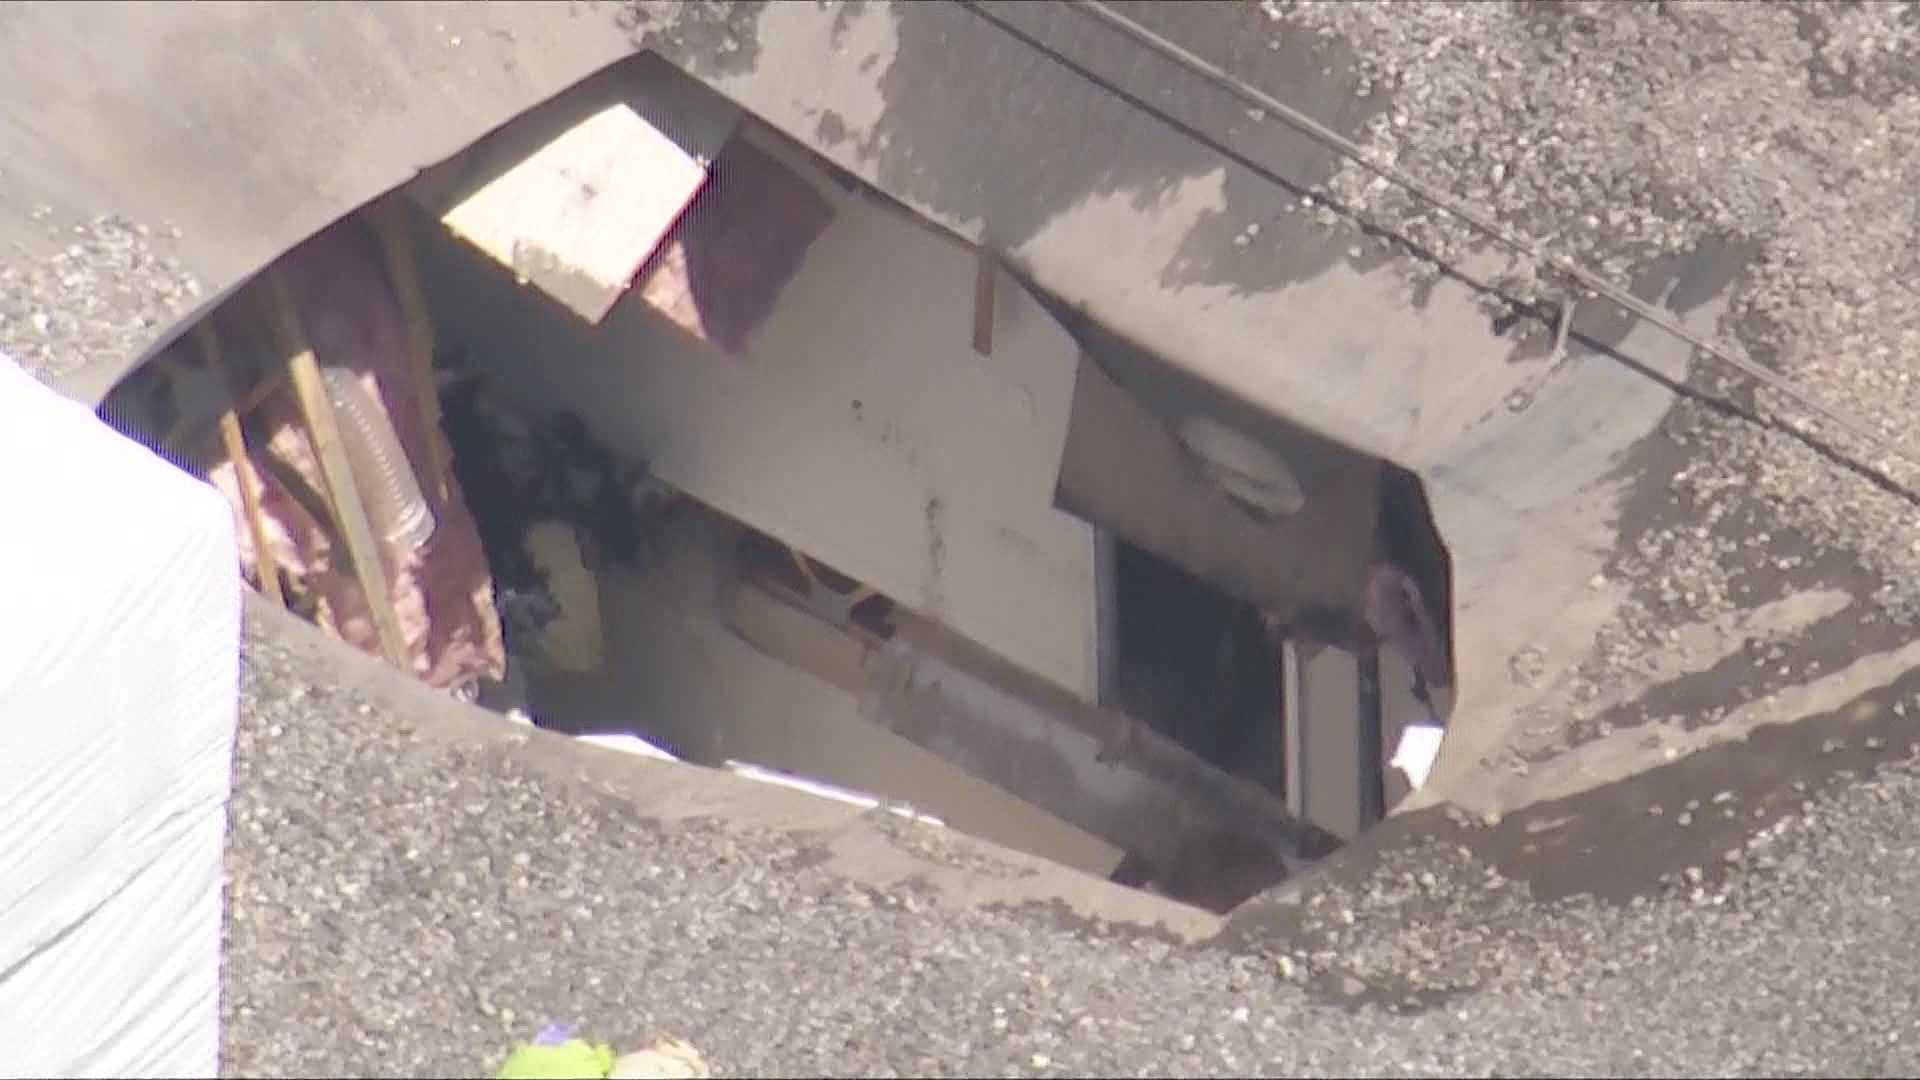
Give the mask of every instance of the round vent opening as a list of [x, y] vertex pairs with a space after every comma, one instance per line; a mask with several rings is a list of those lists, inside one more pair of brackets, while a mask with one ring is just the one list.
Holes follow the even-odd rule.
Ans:
[[1210, 479], [1235, 499], [1260, 516], [1270, 518], [1297, 513], [1306, 501], [1297, 477], [1279, 456], [1253, 439], [1206, 416], [1193, 413], [1181, 422], [1177, 434], [1182, 445], [1199, 460]]

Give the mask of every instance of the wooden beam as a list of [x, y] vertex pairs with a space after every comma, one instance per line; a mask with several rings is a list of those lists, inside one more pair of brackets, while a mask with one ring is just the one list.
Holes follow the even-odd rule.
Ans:
[[856, 628], [839, 627], [798, 606], [799, 599], [758, 573], [730, 588], [721, 604], [726, 625], [756, 649], [859, 699], [863, 718], [914, 743], [970, 774], [1144, 859], [1161, 883], [1183, 899], [1224, 910], [1339, 846], [1333, 835], [1292, 815], [1277, 797], [1251, 782], [1218, 769], [1129, 715], [1087, 703], [912, 612], [895, 611], [895, 637], [886, 641]]
[[993, 336], [998, 268], [997, 260], [991, 250], [983, 244], [976, 248], [976, 272], [972, 348], [982, 356], [991, 356]]
[[895, 637], [865, 651], [866, 688], [862, 696], [862, 715], [978, 776], [1126, 850], [1141, 855], [1164, 874], [1190, 861], [1189, 850], [1236, 850], [1244, 856], [1253, 891], [1278, 881], [1339, 845], [1322, 827], [1296, 819], [1277, 796], [1253, 783], [1219, 769], [1130, 715], [1092, 704], [916, 613], [895, 611]]
[[237, 416], [243, 420], [266, 402], [266, 400], [286, 386], [287, 380], [285, 373], [268, 371], [238, 400], [233, 409]]
[[256, 476], [240, 425], [237, 408], [233, 401], [237, 388], [209, 319], [204, 319], [194, 327], [196, 343], [209, 365], [222, 381], [227, 391], [228, 407], [222, 411], [218, 422], [226, 454], [234, 466], [236, 483], [240, 490], [244, 514], [254, 543], [256, 571], [261, 591], [278, 607], [286, 607], [277, 564], [255, 487]]
[[335, 519], [343, 537], [372, 616], [384, 655], [395, 666], [411, 671], [404, 637], [391, 601], [386, 571], [341, 436], [333, 406], [324, 386], [314, 352], [305, 335], [284, 271], [276, 267], [269, 271], [269, 313], [282, 349], [288, 356], [289, 373], [327, 488]]
[[409, 356], [428, 449], [429, 489], [436, 512], [444, 507], [448, 498], [446, 458], [443, 452], [440, 405], [432, 364], [434, 349], [434, 327], [421, 285], [405, 214], [405, 203], [400, 193], [394, 191], [367, 211], [384, 257], [387, 271], [407, 327]]
[[850, 694], [858, 696], [868, 688], [865, 667], [868, 646], [859, 634], [845, 631], [777, 597], [762, 584], [743, 582], [729, 590], [724, 601], [724, 617], [732, 629], [755, 648]]

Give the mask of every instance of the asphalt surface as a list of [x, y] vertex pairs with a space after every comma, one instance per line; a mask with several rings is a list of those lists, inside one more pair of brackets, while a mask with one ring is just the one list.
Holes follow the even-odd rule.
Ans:
[[[1433, 810], [1391, 824], [1289, 900], [1257, 900], [1209, 948], [1078, 922], [1051, 908], [949, 903], [910, 884], [875, 888], [794, 830], [636, 810], [657, 772], [589, 784], [570, 780], [492, 736], [340, 688], [341, 672], [255, 625], [249, 629], [232, 817], [224, 1066], [229, 1075], [473, 1075], [548, 1020], [572, 1020], [625, 1047], [665, 1033], [691, 1041], [720, 1074], [1910, 1075], [1920, 1071], [1920, 948], [1906, 904], [1920, 882], [1920, 764], [1913, 756], [1914, 676], [1894, 672], [1815, 718], [1682, 757], [1664, 769], [1488, 823]], [[1911, 5], [1716, 5], [1534, 4], [1525, 17], [1493, 5], [1274, 5], [1274, 33], [1326, 33], [1367, 57], [1390, 99], [1372, 145], [1412, 147], [1402, 163], [1622, 276], [1663, 255], [1732, 242], [1759, 253], [1726, 327], [1755, 356], [1893, 433], [1920, 402], [1909, 355], [1920, 330], [1913, 275], [1920, 21]], [[1710, 613], [1765, 599], [1748, 555], [1896, 614], [1911, 607], [1913, 505], [1802, 437], [1819, 426], [1750, 394], [1780, 416], [1770, 427], [1690, 406], [1676, 410], [1676, 440], [1699, 465], [1673, 478], [1674, 504], [1650, 516], [1637, 555], [1611, 570], [1638, 590], [1569, 690], [1645, 681], [1674, 610]], [[0, 252], [0, 347], [50, 372], [137, 348], [195, 292], [166, 254], [165, 229], [106, 219], [46, 222], [44, 243]], [[1818, 632], [1769, 645], [1798, 678], [1911, 638], [1908, 628], [1836, 618]], [[1449, 257], [1468, 241], [1356, 174], [1335, 178], [1334, 192]], [[1654, 711], [1706, 718], [1785, 687], [1729, 666]], [[1005, 864], [957, 844], [948, 868], [991, 881]], [[1909, 484], [1913, 469], [1834, 438], [1838, 451]], [[1820, 656], [1788, 656], [1817, 638]]]

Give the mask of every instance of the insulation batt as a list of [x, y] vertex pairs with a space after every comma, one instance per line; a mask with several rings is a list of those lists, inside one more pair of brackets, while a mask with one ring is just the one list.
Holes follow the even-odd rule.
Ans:
[[[442, 434], [426, 425], [419, 395], [436, 392], [432, 386], [416, 386], [403, 316], [371, 238], [356, 227], [344, 226], [321, 233], [289, 255], [284, 266], [308, 338], [322, 366], [347, 368], [369, 389], [395, 431], [438, 523], [430, 539], [415, 551], [382, 543], [390, 591], [415, 673], [434, 687], [466, 687], [504, 674], [505, 652], [490, 572], [475, 524], [454, 475], [429, 476], [429, 439], [440, 442], [442, 462], [451, 458]], [[343, 550], [264, 463], [274, 457], [316, 493], [327, 490], [291, 388], [283, 387], [262, 404], [255, 417], [270, 434], [266, 445], [250, 445], [256, 489], [278, 564], [315, 602], [321, 627], [373, 655], [381, 651], [371, 614]], [[256, 559], [233, 466], [224, 461], [209, 472], [209, 480], [225, 494], [234, 511], [243, 567], [257, 576]], [[445, 484], [444, 504], [436, 495]]]

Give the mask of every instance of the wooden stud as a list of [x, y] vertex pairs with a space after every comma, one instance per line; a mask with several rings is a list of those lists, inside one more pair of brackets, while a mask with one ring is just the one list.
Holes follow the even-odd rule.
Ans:
[[256, 476], [240, 424], [236, 405], [232, 401], [236, 387], [231, 371], [227, 366], [216, 335], [209, 320], [202, 320], [194, 329], [196, 343], [209, 365], [226, 385], [229, 404], [219, 417], [219, 427], [226, 454], [234, 466], [236, 483], [240, 490], [244, 512], [253, 541], [256, 558], [256, 570], [262, 593], [278, 607], [286, 607], [277, 564], [255, 486]]
[[286, 387], [287, 380], [284, 372], [277, 373], [269, 371], [264, 374], [244, 395], [240, 396], [233, 409], [237, 417], [243, 420], [265, 403], [267, 399]]
[[434, 329], [419, 278], [405, 214], [404, 197], [396, 191], [369, 208], [368, 214], [385, 259], [386, 268], [407, 327], [409, 356], [428, 447], [429, 484], [436, 511], [444, 506], [448, 498], [446, 479], [448, 471], [442, 448], [441, 416], [437, 385], [433, 370]]
[[411, 671], [405, 640], [391, 602], [385, 568], [339, 430], [336, 415], [322, 380], [315, 354], [304, 333], [284, 271], [276, 267], [269, 271], [269, 312], [283, 350], [288, 356], [289, 374], [327, 487], [333, 511], [371, 612], [383, 651], [390, 664]]
[[976, 248], [976, 274], [972, 348], [982, 356], [991, 356], [994, 323], [997, 277], [998, 272], [997, 261], [991, 249], [982, 244]]

